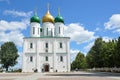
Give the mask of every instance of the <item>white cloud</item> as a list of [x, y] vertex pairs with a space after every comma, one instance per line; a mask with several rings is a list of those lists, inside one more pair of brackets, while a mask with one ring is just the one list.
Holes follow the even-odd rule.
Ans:
[[15, 16], [17, 16], [22, 17], [20, 16], [25, 17], [20, 20], [22, 21], [12, 21], [0, 20], [0, 44], [5, 42], [10, 41], [14, 42], [18, 47], [22, 47], [23, 40], [24, 34], [21, 32], [24, 30], [30, 25], [29, 22], [29, 18], [27, 17], [31, 15], [31, 12], [26, 12], [28, 13], [15, 11], [14, 10], [12, 11], [7, 10], [5, 11], [4, 12], [4, 13], [9, 14]]
[[101, 38], [104, 40], [102, 41], [108, 42], [112, 40], [112, 38], [105, 36]]
[[27, 25], [25, 22], [21, 21], [22, 22], [15, 21], [7, 22], [9, 21], [1, 20], [0, 23], [0, 31], [14, 30], [21, 30], [26, 29]]
[[77, 44], [79, 44], [90, 41], [91, 40], [95, 39], [94, 32], [90, 31], [84, 29], [84, 27], [77, 23], [72, 23], [66, 26], [65, 27], [65, 36], [69, 36], [71, 39], [71, 41], [76, 41]]
[[74, 54], [80, 52], [79, 50], [75, 49], [71, 49], [70, 52], [70, 54]]
[[3, 43], [9, 41], [13, 41], [17, 46], [22, 47], [23, 39], [24, 35], [18, 31], [11, 31], [7, 33], [6, 33], [2, 31], [1, 33], [0, 31], [0, 43]]
[[32, 11], [26, 12], [13, 10], [5, 10], [4, 13], [6, 15], [11, 15], [15, 17], [30, 17], [33, 12]]
[[109, 21], [104, 24], [105, 28], [106, 29], [111, 30], [115, 30], [115, 31], [119, 29], [120, 29], [120, 14], [114, 14], [110, 17]]
[[120, 29], [116, 29], [118, 30], [112, 31], [115, 32], [120, 33]]
[[10, 41], [14, 42], [18, 47], [22, 47], [23, 40], [24, 34], [21, 32], [24, 30], [28, 27], [28, 20], [26, 19], [23, 21], [24, 20], [20, 21], [12, 21], [10, 22], [3, 20], [0, 21], [0, 44], [5, 42]]

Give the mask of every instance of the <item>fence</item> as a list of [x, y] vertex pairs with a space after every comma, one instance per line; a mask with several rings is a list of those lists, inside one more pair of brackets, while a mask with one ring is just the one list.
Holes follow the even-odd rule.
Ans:
[[113, 67], [115, 68], [99, 68], [87, 69], [90, 71], [94, 71], [107, 72], [120, 72], [120, 68]]

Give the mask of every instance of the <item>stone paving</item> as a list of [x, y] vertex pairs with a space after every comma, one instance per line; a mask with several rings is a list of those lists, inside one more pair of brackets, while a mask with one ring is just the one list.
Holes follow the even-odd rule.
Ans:
[[112, 73], [98, 72], [90, 72], [92, 73], [88, 72], [71, 72], [67, 73], [0, 73], [0, 80], [120, 80], [120, 73]]

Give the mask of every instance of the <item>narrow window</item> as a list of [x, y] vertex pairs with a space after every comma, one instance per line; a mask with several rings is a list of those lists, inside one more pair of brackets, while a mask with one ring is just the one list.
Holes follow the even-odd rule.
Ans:
[[64, 33], [64, 27], [63, 29], [63, 35]]
[[42, 30], [41, 30], [43, 34], [41, 35], [45, 35], [45, 33], [43, 32], [45, 32], [43, 28]]
[[34, 57], [30, 56], [30, 62], [33, 62], [33, 58]]
[[48, 27], [47, 29], [47, 36], [48, 34]]
[[38, 35], [40, 30], [38, 27]]
[[45, 59], [45, 61], [48, 61], [48, 56], [46, 56]]
[[42, 32], [42, 28], [40, 28], [40, 32]]
[[53, 36], [53, 32], [51, 28], [51, 36]]
[[63, 47], [61, 41], [60, 44], [60, 48], [62, 48]]
[[63, 62], [63, 56], [60, 56], [60, 61]]
[[59, 29], [59, 35], [61, 33], [60, 30], [60, 26]]
[[44, 50], [47, 52], [48, 52], [48, 49]]
[[47, 44], [46, 42], [45, 47], [48, 48], [48, 43]]
[[30, 48], [33, 48], [33, 43], [30, 43]]
[[33, 34], [35, 34], [35, 27], [33, 27]]

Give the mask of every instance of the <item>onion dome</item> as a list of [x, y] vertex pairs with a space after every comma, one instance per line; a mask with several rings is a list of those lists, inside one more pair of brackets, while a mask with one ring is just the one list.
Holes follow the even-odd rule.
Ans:
[[50, 14], [49, 9], [45, 15], [44, 17], [43, 15], [42, 22], [42, 23], [47, 22], [55, 23], [54, 22], [54, 17]]
[[50, 14], [49, 9], [49, 2], [47, 6], [48, 8], [48, 10], [46, 14], [45, 15], [44, 17], [43, 15], [42, 22], [42, 23], [47, 22], [55, 23], [54, 22], [54, 17]]
[[55, 18], [55, 22], [60, 22], [64, 23], [64, 19], [59, 15]]
[[31, 23], [34, 22], [40, 23], [40, 18], [38, 17], [36, 11], [34, 15], [30, 20]]
[[58, 9], [58, 15], [55, 19], [55, 20], [53, 21], [58, 22], [64, 23], [64, 20], [62, 16], [60, 16], [60, 11]]

